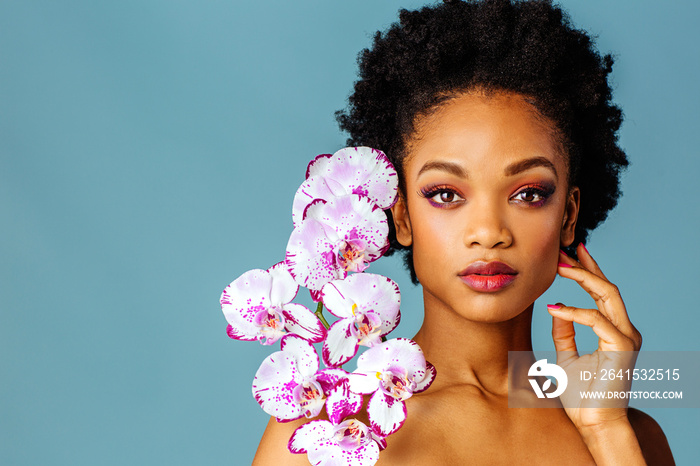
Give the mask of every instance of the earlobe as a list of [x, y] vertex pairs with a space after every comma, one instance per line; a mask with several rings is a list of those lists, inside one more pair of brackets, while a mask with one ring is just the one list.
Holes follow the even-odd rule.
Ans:
[[567, 247], [573, 243], [575, 236], [575, 228], [578, 216], [580, 204], [580, 191], [578, 187], [573, 187], [570, 191], [568, 196], [563, 219], [560, 240], [561, 247]]
[[396, 232], [396, 237], [399, 243], [404, 246], [410, 246], [412, 243], [412, 231], [410, 219], [406, 202], [403, 196], [399, 193], [399, 198], [395, 204], [391, 209], [394, 224]]

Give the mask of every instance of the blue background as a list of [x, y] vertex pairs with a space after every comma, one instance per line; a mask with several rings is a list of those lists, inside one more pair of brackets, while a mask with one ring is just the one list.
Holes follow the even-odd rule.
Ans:
[[[282, 258], [291, 226], [291, 201], [310, 157], [343, 147], [345, 138], [336, 128], [333, 112], [343, 107], [356, 75], [355, 55], [370, 43], [373, 32], [392, 23], [399, 7], [416, 8], [422, 1], [227, 1], [125, 0], [117, 2], [2, 0], [0, 8], [0, 462], [5, 465], [249, 464], [268, 418], [250, 395], [250, 381], [269, 348], [228, 339], [218, 301], [221, 289], [246, 270], [268, 267]], [[697, 291], [700, 159], [698, 153], [699, 5], [692, 1], [563, 1], [575, 23], [597, 35], [599, 48], [617, 54], [614, 76], [616, 99], [627, 115], [620, 140], [633, 162], [623, 181], [624, 196], [617, 209], [591, 239], [588, 248], [623, 294], [633, 323], [641, 330], [647, 350], [699, 350]], [[697, 463], [698, 409], [649, 410], [664, 428], [679, 464]], [[591, 308], [592, 300], [577, 287], [559, 280], [537, 305], [533, 326], [536, 348], [551, 349], [549, 301]], [[421, 323], [421, 296], [395, 258], [381, 260], [369, 269], [395, 278], [403, 292], [401, 336], [412, 336]], [[592, 332], [582, 331], [580, 347], [596, 348]]]

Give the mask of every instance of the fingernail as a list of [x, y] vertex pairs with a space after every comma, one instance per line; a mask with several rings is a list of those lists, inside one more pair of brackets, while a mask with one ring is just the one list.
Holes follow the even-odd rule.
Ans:
[[584, 243], [581, 243], [582, 246], [585, 251], [590, 255], [590, 254], [586, 247]]
[[571, 268], [572, 266], [568, 264], [560, 262], [559, 261], [558, 266], [567, 268]]
[[560, 249], [560, 253], [567, 257], [569, 257], [564, 251], [563, 249]]
[[561, 305], [553, 304], [548, 304], [547, 306], [548, 310], [558, 310], [562, 307]]

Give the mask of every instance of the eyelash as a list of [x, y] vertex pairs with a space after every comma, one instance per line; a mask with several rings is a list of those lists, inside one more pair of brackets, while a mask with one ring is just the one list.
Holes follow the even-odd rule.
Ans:
[[442, 202], [438, 202], [432, 199], [437, 195], [445, 193], [453, 194], [454, 196], [458, 197], [462, 200], [464, 200], [455, 189], [445, 185], [438, 185], [434, 186], [428, 186], [420, 189], [419, 193], [418, 191], [419, 196], [426, 198], [431, 205], [438, 208], [445, 208], [456, 203], [456, 201]]
[[511, 199], [515, 198], [515, 197], [524, 193], [531, 193], [540, 197], [540, 200], [536, 201], [527, 201], [523, 200], [519, 201], [524, 203], [531, 207], [539, 207], [545, 204], [554, 192], [555, 188], [553, 186], [534, 184], [536, 185], [529, 185], [524, 187], [511, 197]]
[[[436, 186], [430, 186], [423, 188], [418, 192], [419, 196], [427, 199], [430, 204], [438, 208], [446, 208], [459, 202], [465, 200], [455, 189], [445, 185], [438, 185]], [[554, 192], [556, 188], [549, 186], [536, 184], [526, 186], [521, 189], [510, 198], [511, 200], [524, 193], [529, 193], [540, 197], [538, 201], [515, 200], [520, 203], [523, 203], [529, 207], [540, 207], [545, 204]], [[439, 202], [433, 199], [435, 196], [446, 193], [452, 194], [460, 199], [443, 202]]]

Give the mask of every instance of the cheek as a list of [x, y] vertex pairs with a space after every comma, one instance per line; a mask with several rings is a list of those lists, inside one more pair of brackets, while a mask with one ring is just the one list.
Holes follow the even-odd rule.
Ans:
[[551, 256], [554, 251], [558, 253], [560, 241], [560, 225], [555, 221], [548, 221], [546, 222], [539, 223], [538, 233], [533, 235], [532, 247], [536, 249], [537, 257], [546, 257]]
[[529, 226], [528, 231], [521, 236], [522, 240], [527, 243], [527, 255], [538, 265], [536, 267], [550, 285], [556, 275], [560, 247], [561, 225], [562, 218], [560, 218], [556, 215], [549, 215], [547, 216], [542, 216], [533, 222], [529, 222]]
[[419, 278], [422, 276], [426, 277], [437, 272], [438, 268], [444, 267], [444, 263], [452, 254], [460, 242], [454, 236], [458, 233], [458, 229], [449, 221], [449, 217], [444, 215], [436, 215], [429, 209], [416, 209], [411, 213], [413, 240], [413, 253], [414, 267]]

